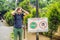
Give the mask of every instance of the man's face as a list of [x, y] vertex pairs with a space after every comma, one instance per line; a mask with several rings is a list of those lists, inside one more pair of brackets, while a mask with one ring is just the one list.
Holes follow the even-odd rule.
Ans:
[[22, 11], [22, 9], [20, 9], [16, 12], [21, 13]]

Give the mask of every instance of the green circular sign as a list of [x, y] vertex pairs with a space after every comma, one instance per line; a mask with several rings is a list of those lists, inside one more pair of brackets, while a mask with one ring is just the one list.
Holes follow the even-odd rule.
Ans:
[[33, 29], [35, 29], [37, 26], [36, 22], [31, 22], [30, 27]]

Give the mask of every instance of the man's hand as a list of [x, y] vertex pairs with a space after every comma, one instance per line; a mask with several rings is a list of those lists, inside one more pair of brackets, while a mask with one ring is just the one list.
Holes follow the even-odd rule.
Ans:
[[23, 8], [22, 10], [24, 13], [24, 15], [28, 15], [29, 13], [29, 12], [24, 10]]
[[15, 15], [15, 11], [14, 11], [10, 14]]

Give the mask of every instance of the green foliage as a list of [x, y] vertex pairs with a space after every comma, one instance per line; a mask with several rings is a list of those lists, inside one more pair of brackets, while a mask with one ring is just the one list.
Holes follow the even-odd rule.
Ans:
[[32, 17], [36, 17], [36, 8], [33, 8], [31, 11]]
[[11, 12], [14, 10], [11, 10], [7, 12], [4, 16], [4, 17], [6, 21], [9, 25], [13, 25], [14, 23], [14, 18], [11, 14]]
[[4, 0], [0, 0], [0, 11], [4, 10], [3, 9]]
[[35, 4], [36, 0], [30, 0], [31, 5], [32, 4]]
[[28, 1], [25, 0], [19, 4], [19, 7], [21, 7], [27, 11], [28, 11], [29, 13], [32, 8], [29, 3], [31, 1], [27, 0]]
[[14, 33], [12, 32], [10, 36], [11, 36], [11, 40], [14, 40]]
[[[48, 18], [49, 30], [50, 31], [44, 34], [48, 35], [52, 30], [52, 32], [56, 32], [58, 28], [58, 26], [60, 23], [60, 6], [59, 2], [56, 2], [52, 4], [47, 7], [47, 13], [45, 13], [45, 16], [42, 15], [42, 17], [46, 17]], [[50, 35], [49, 34], [49, 36], [50, 36]]]
[[27, 14], [29, 15], [24, 16], [24, 23], [27, 24], [28, 18], [32, 18], [32, 14]]
[[4, 0], [0, 0], [0, 11], [7, 10], [9, 10], [15, 8], [15, 2], [11, 1], [11, 2], [8, 0], [9, 1]]
[[51, 12], [49, 19], [51, 27], [52, 26], [54, 27], [51, 28], [50, 26], [51, 29], [55, 30], [59, 27], [56, 26], [60, 23], [60, 12], [56, 9], [60, 9], [59, 7], [60, 5], [57, 5], [60, 3], [56, 3], [52, 5], [54, 7], [52, 8], [50, 14]]

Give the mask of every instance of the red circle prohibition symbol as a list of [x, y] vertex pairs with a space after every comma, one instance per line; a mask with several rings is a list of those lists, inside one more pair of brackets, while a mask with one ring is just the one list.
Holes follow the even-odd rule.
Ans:
[[39, 25], [41, 29], [45, 29], [48, 25], [46, 21], [41, 21], [39, 24]]

